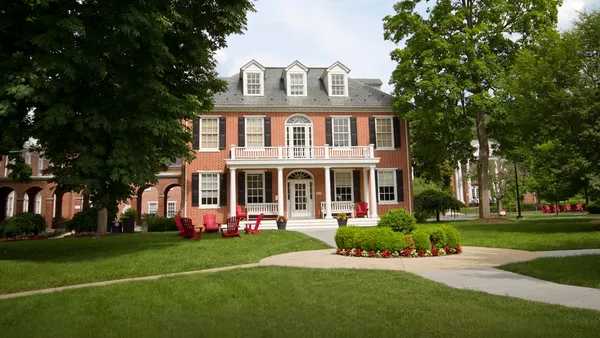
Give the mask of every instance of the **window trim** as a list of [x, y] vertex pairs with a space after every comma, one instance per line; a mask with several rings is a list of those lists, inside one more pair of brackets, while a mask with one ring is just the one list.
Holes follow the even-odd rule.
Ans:
[[[263, 116], [245, 116], [244, 119], [244, 125], [245, 149], [255, 151], [260, 150], [264, 150], [265, 146], [265, 117]], [[262, 122], [262, 145], [260, 146], [248, 146], [248, 120], [251, 119], [260, 119]]]
[[[248, 71], [244, 71], [243, 77], [244, 83], [243, 91], [245, 96], [263, 96], [264, 90], [264, 76], [262, 71], [252, 70]], [[259, 85], [259, 93], [257, 94], [252, 94], [248, 92], [248, 75], [250, 74], [258, 74]]]
[[[220, 185], [221, 177], [221, 171], [196, 171], [199, 173], [198, 180], [198, 209], [220, 209], [220, 195], [221, 183]], [[206, 174], [217, 174], [217, 200], [215, 204], [206, 205], [202, 204], [202, 177]]]
[[[386, 205], [399, 204], [398, 201], [398, 189], [397, 185], [396, 168], [378, 168], [377, 170], [376, 168], [377, 182], [377, 193], [378, 201], [377, 203], [381, 205]], [[379, 190], [381, 181], [379, 175], [380, 172], [392, 172], [393, 176], [394, 196], [394, 197], [393, 201], [382, 201], [380, 192]]]
[[[218, 152], [220, 151], [219, 147], [220, 125], [220, 116], [200, 116], [199, 118], [198, 141], [199, 152]], [[217, 123], [217, 133], [216, 131], [217, 139], [217, 143], [216, 148], [203, 148], [202, 145], [202, 120], [205, 119], [216, 119]]]
[[[287, 75], [287, 84], [288, 96], [307, 96], [307, 77], [306, 73], [302, 72], [288, 72]], [[302, 79], [302, 93], [300, 94], [293, 94], [292, 91], [292, 76], [294, 75], [300, 75]]]
[[32, 156], [30, 152], [26, 152], [25, 155], [25, 163], [30, 166], [31, 164], [31, 158]]
[[266, 203], [266, 186], [265, 171], [249, 170], [248, 170], [244, 172], [245, 176], [244, 177], [244, 183], [245, 199], [246, 205], [253, 204], [258, 204], [256, 203], [249, 203], [248, 184], [248, 174], [252, 174], [254, 175], [258, 174], [262, 175], [262, 198], [263, 202], [261, 203]]
[[44, 168], [44, 158], [42, 156], [38, 156], [38, 176], [42, 176], [43, 173], [42, 172]]
[[[331, 130], [332, 140], [331, 138], [332, 143], [331, 147], [336, 148], [350, 148], [352, 144], [352, 136], [350, 116], [332, 116], [331, 119]], [[335, 141], [335, 134], [336, 136], [334, 120], [343, 120], [347, 121], [348, 129], [347, 136], [348, 134], [348, 145], [346, 146], [335, 146], [336, 142]]]
[[[347, 74], [342, 72], [336, 72], [332, 73], [329, 73], [328, 77], [329, 83], [329, 92], [330, 96], [337, 97], [347, 97], [348, 95], [348, 85]], [[335, 75], [339, 75], [343, 77], [343, 94], [334, 94], [333, 91], [334, 86], [333, 85], [333, 76]]]
[[340, 170], [333, 170], [334, 174], [334, 196], [332, 196], [332, 201], [338, 202], [337, 199], [337, 173], [349, 173], [350, 175], [350, 185], [351, 189], [350, 194], [351, 198], [350, 202], [356, 203], [356, 201], [354, 201], [354, 191], [355, 187], [354, 186], [354, 182], [353, 171], [348, 169], [342, 169]]
[[[378, 150], [395, 150], [394, 133], [394, 128], [393, 117], [391, 116], [375, 116], [375, 137], [376, 141], [375, 148]], [[392, 146], [390, 147], [379, 147], [378, 145], [379, 141], [377, 135], [378, 134], [377, 129], [377, 120], [383, 120], [385, 119], [390, 121], [391, 131], [391, 140]]]
[[149, 216], [151, 214], [150, 211], [150, 206], [151, 204], [155, 204], [156, 206], [156, 213], [151, 215], [158, 215], [158, 201], [147, 201], [147, 207], [149, 208], [147, 208]]
[[42, 214], [42, 203], [43, 201], [41, 192], [38, 192], [35, 197], [34, 202], [34, 213], [38, 214]]
[[167, 201], [167, 204], [166, 213], [165, 217], [169, 218], [169, 205], [174, 205], [174, 213], [172, 217], [176, 216], [177, 214], [177, 201]]

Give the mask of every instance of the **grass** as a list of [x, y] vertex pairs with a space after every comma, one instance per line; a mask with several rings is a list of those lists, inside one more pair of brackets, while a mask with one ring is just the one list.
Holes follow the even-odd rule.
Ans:
[[454, 289], [404, 272], [368, 270], [334, 270], [261, 267], [210, 274], [178, 277], [55, 293], [0, 301], [0, 331], [3, 337], [258, 337], [452, 337], [520, 336], [529, 337], [595, 337], [600, 329], [597, 311], [575, 309], [464, 290]]
[[498, 268], [505, 270], [532, 277], [557, 283], [594, 288], [600, 289], [600, 269], [597, 268], [600, 266], [600, 255], [586, 255], [582, 256], [578, 256], [554, 258], [542, 258], [526, 262], [508, 264]]
[[264, 257], [289, 252], [328, 248], [327, 244], [297, 232], [287, 231], [266, 230], [260, 235], [246, 235], [242, 234], [243, 238], [222, 239], [219, 234], [209, 234], [200, 241], [184, 241], [174, 233], [151, 233], [111, 236], [99, 238], [87, 237], [5, 243], [0, 243], [0, 294], [77, 284], [91, 282], [195, 270], [257, 262]]
[[461, 235], [461, 245], [487, 247], [517, 249], [522, 250], [535, 251], [600, 248], [600, 226], [597, 221], [586, 217], [576, 218], [549, 218], [515, 221], [509, 221], [501, 223], [459, 222], [449, 223], [458, 229]]

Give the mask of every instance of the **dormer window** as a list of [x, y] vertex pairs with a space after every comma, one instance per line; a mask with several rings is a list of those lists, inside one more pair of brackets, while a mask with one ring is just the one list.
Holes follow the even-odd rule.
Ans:
[[347, 76], [350, 71], [346, 66], [339, 62], [335, 62], [335, 63], [325, 70], [322, 75], [321, 78], [327, 90], [329, 96], [341, 96], [348, 97], [348, 78]]
[[259, 73], [247, 73], [247, 84], [246, 82], [247, 90], [247, 95], [261, 95], [261, 74]]
[[345, 75], [343, 74], [332, 74], [331, 77], [331, 95], [334, 96], [344, 96], [345, 94]]
[[304, 74], [290, 74], [290, 95], [304, 95], [305, 82], [304, 79]]
[[307, 80], [308, 68], [298, 61], [295, 61], [283, 70], [282, 79], [284, 82], [288, 96], [307, 96]]

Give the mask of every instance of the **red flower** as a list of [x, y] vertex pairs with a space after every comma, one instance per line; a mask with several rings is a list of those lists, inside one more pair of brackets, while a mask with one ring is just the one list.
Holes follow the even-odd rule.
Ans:
[[352, 249], [347, 249], [346, 254], [346, 256], [350, 256], [352, 251]]
[[384, 250], [382, 253], [382, 257], [387, 258], [391, 257], [392, 255], [392, 253], [388, 250]]
[[456, 247], [457, 254], [458, 253], [462, 253], [462, 248], [460, 245]]
[[439, 254], [437, 249], [435, 248], [433, 248], [432, 251], [431, 250], [433, 256], [438, 256]]
[[373, 251], [369, 251], [368, 254], [370, 257], [375, 257], [376, 255], [375, 251], [371, 250]]
[[411, 254], [410, 250], [407, 249], [403, 249], [405, 250], [402, 250], [400, 254], [402, 255], [400, 256], [410, 256], [410, 252]]
[[422, 250], [418, 250], [418, 255], [419, 257], [423, 257], [425, 256], [425, 252]]
[[362, 250], [359, 248], [355, 250], [355, 255], [358, 256], [362, 256]]
[[451, 250], [447, 245], [444, 249], [447, 254], [451, 254]]
[[344, 249], [339, 249], [338, 247], [337, 252], [337, 254], [342, 254], [343, 250]]

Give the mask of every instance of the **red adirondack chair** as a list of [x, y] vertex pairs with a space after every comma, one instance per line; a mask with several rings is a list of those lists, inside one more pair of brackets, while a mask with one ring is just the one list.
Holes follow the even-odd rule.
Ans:
[[549, 208], [550, 212], [548, 213], [556, 213], [556, 206], [554, 205], [553, 205], [549, 206]]
[[544, 205], [545, 206], [541, 206], [541, 208], [544, 214], [549, 213], [550, 213], [550, 210], [548, 206]]
[[239, 228], [239, 223], [240, 221], [238, 217], [231, 217], [227, 219], [227, 229], [221, 228], [222, 237], [228, 238], [231, 237], [241, 237], [238, 230]]
[[[264, 214], [263, 215], [262, 213], [258, 215], [256, 222], [252, 223], [246, 223], [245, 227], [244, 231], [248, 234], [248, 233], [253, 234], [260, 234], [262, 233], [258, 231], [258, 228], [260, 224]], [[252, 229], [252, 227], [254, 224], [254, 229]]]
[[248, 219], [246, 211], [245, 213], [240, 205], [237, 205], [236, 208], [236, 217], [240, 218], [239, 219], [239, 221], [241, 221], [245, 219]]
[[189, 218], [183, 218], [181, 219], [184, 231], [183, 235], [183, 239], [189, 239], [194, 240], [198, 238], [202, 239], [202, 231], [196, 232], [193, 224], [191, 219]]
[[184, 228], [182, 222], [182, 220], [180, 216], [176, 216], [175, 215], [174, 220], [179, 231], [178, 236], [183, 236], [184, 232]]
[[368, 217], [368, 203], [366, 202], [358, 202], [360, 203], [356, 203], [355, 216], [355, 217], [359, 218], [357, 217], [363, 216]]
[[217, 224], [216, 219], [216, 215], [212, 214], [205, 214], [203, 217], [203, 223], [205, 230], [205, 232], [218, 232], [220, 228], [219, 224]]
[[576, 210], [576, 206], [573, 204], [567, 204], [566, 207], [566, 211], [568, 212], [572, 212]]
[[585, 209], [583, 205], [581, 204], [577, 204], [576, 207], [576, 211], [583, 212], [585, 211]]
[[565, 211], [565, 207], [562, 205], [558, 205], [559, 212], [564, 213]]

